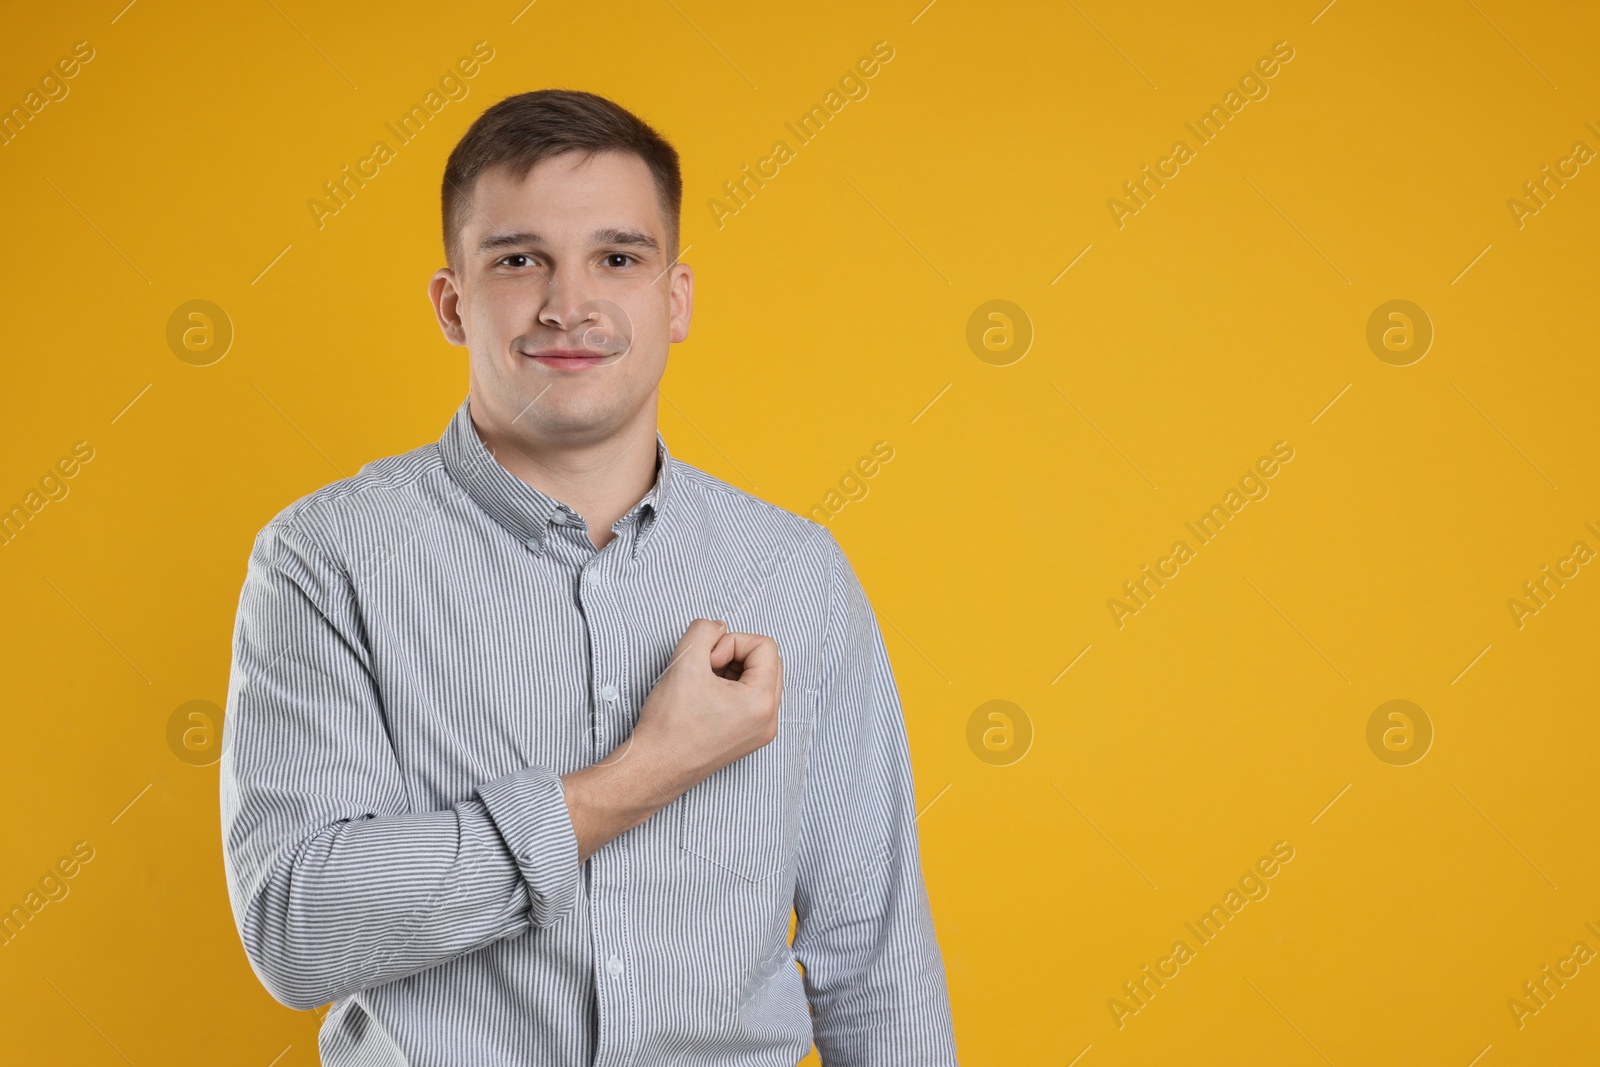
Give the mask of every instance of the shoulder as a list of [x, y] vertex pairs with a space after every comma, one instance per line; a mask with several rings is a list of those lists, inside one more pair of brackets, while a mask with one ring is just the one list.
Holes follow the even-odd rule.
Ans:
[[811, 518], [791, 511], [737, 487], [693, 465], [674, 457], [672, 472], [675, 503], [698, 513], [720, 534], [756, 549], [769, 551], [775, 547], [803, 553], [831, 568], [835, 556], [842, 557], [842, 550], [829, 529]]
[[439, 506], [442, 482], [447, 477], [436, 441], [417, 448], [367, 463], [356, 474], [333, 481], [297, 499], [277, 512], [257, 535], [257, 544], [288, 541], [311, 548], [342, 563], [361, 556], [389, 532], [401, 530]]

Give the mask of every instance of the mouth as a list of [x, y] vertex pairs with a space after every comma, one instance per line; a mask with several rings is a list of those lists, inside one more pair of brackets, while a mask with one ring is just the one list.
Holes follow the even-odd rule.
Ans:
[[536, 354], [524, 356], [535, 362], [558, 371], [574, 372], [608, 363], [614, 361], [614, 356], [597, 354], [591, 350], [581, 349], [546, 349]]

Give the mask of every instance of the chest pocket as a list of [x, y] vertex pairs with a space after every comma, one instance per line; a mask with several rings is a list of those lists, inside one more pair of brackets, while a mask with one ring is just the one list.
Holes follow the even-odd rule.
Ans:
[[745, 880], [758, 881], [771, 877], [787, 866], [797, 846], [806, 771], [814, 726], [817, 692], [786, 685], [781, 699], [777, 734], [772, 742], [711, 774], [681, 796], [679, 841], [680, 849]]

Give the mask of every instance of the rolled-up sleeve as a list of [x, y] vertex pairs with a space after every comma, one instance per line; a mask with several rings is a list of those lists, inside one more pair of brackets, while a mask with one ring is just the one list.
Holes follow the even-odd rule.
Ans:
[[812, 754], [804, 807], [797, 881], [794, 955], [803, 967], [816, 1047], [824, 1067], [946, 1067], [957, 1063], [946, 977], [921, 868], [907, 734], [897, 690], [880, 628], [854, 571], [831, 532], [825, 536], [832, 556], [829, 609]]
[[443, 810], [413, 811], [374, 676], [360, 605], [348, 575], [325, 549], [281, 517], [259, 533], [252, 548], [236, 619], [220, 769], [221, 826], [225, 872], [234, 918], [249, 962], [268, 991], [288, 1007], [308, 1009], [442, 963], [499, 939], [558, 921], [573, 911], [579, 887], [578, 847], [561, 781], [551, 769], [532, 766], [479, 786], [474, 796]]

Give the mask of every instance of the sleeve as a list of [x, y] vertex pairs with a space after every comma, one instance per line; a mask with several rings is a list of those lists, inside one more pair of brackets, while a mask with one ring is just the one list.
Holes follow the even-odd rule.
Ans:
[[794, 956], [803, 965], [806, 992], [812, 1008], [814, 1041], [824, 1067], [953, 1067], [957, 1061], [943, 959], [936, 940], [919, 856], [914, 793], [905, 723], [880, 628], [851, 565], [831, 533], [826, 535], [832, 558], [828, 616], [813, 748], [804, 804], [797, 878]]
[[274, 998], [293, 1009], [312, 1009], [354, 992], [416, 973], [506, 937], [559, 921], [576, 905], [579, 883], [578, 847], [561, 780], [550, 768], [529, 767], [477, 787], [474, 796], [444, 810], [412, 811], [373, 672], [359, 608], [348, 575], [300, 531], [277, 519], [256, 537], [242, 589], [235, 627], [220, 769], [221, 828], [225, 874], [234, 918], [251, 967]]

